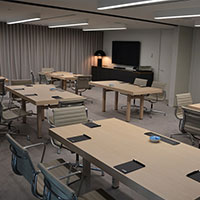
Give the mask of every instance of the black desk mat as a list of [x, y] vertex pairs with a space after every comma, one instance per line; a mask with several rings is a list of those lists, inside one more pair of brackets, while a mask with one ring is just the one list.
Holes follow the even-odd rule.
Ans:
[[84, 134], [82, 135], [77, 136], [73, 137], [70, 137], [66, 139], [70, 141], [73, 143], [79, 142], [91, 139], [92, 138]]
[[145, 165], [135, 160], [130, 161], [125, 163], [123, 163], [119, 165], [113, 167], [124, 173], [125, 174], [129, 173], [134, 171], [145, 167]]
[[152, 132], [148, 132], [144, 133], [145, 135], [150, 136], [159, 136], [161, 141], [165, 142], [172, 145], [176, 145], [180, 144], [180, 143], [165, 137], [159, 135]]
[[16, 88], [13, 90], [24, 90], [24, 88]]
[[93, 122], [86, 122], [88, 123], [84, 123], [84, 125], [90, 128], [93, 128], [100, 127], [102, 126]]
[[35, 93], [31, 94], [24, 94], [24, 96], [39, 96]]
[[62, 99], [62, 97], [58, 96], [52, 96], [52, 98], [57, 99]]
[[194, 171], [188, 174], [187, 173], [187, 177], [188, 177], [200, 183], [200, 171], [198, 170], [196, 171]]

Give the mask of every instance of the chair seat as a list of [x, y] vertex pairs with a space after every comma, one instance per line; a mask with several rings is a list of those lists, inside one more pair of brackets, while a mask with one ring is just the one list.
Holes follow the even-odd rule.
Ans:
[[111, 196], [107, 193], [107, 192], [102, 189], [97, 189], [99, 190], [92, 191], [85, 194], [79, 197], [78, 200], [116, 200]]
[[[66, 164], [61, 166], [50, 170], [57, 178], [62, 177], [69, 174], [69, 170], [70, 166], [69, 164]], [[44, 183], [44, 179], [42, 174], [41, 172], [38, 176], [37, 185], [37, 190], [40, 195], [44, 194], [43, 193]], [[56, 166], [65, 162], [61, 157], [60, 159], [54, 160], [47, 163], [44, 163], [44, 165], [46, 168], [54, 166]], [[69, 185], [75, 182], [80, 180], [80, 175], [73, 175], [69, 180], [68, 185]], [[64, 182], [62, 183], [66, 184], [66, 179], [62, 179], [61, 182]], [[77, 170], [73, 168], [72, 167], [72, 172], [74, 172]], [[37, 172], [38, 170], [36, 166]]]

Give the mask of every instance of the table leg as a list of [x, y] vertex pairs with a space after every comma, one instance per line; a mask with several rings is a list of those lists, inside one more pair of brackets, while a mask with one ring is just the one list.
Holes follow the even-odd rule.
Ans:
[[139, 118], [142, 119], [143, 119], [144, 107], [144, 96], [141, 96], [140, 99], [140, 113]]
[[89, 177], [91, 174], [91, 166], [90, 162], [89, 162], [83, 158], [83, 174], [85, 177]]
[[116, 90], [115, 95], [115, 110], [118, 110], [118, 92]]
[[66, 80], [62, 80], [62, 89], [65, 90], [67, 89], [67, 81]]
[[131, 96], [129, 95], [127, 95], [127, 104], [126, 117], [126, 121], [130, 122], [128, 121], [130, 121], [131, 109]]
[[[25, 112], [26, 110], [26, 102], [23, 98], [22, 101], [22, 105], [21, 103], [22, 106], [22, 108]], [[23, 119], [23, 123], [26, 123], [26, 116], [24, 116]]]
[[42, 136], [42, 122], [44, 110], [42, 106], [37, 106], [37, 134], [38, 138], [41, 138]]
[[116, 179], [112, 177], [112, 188], [116, 189], [119, 188], [119, 181]]
[[102, 112], [105, 112], [106, 110], [106, 89], [103, 89], [102, 103]]

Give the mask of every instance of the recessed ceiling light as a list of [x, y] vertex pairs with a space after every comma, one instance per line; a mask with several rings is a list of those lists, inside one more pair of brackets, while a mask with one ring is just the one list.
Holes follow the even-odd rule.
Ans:
[[101, 10], [105, 10], [112, 9], [121, 8], [135, 6], [143, 5], [148, 4], [160, 3], [165, 2], [169, 2], [180, 1], [182, 0], [128, 0], [124, 1], [120, 0], [122, 1], [117, 1], [114, 3], [114, 2], [112, 3], [113, 4], [115, 5], [108, 5], [111, 4], [111, 3], [108, 2], [110, 1], [107, 1], [103, 2], [103, 5], [101, 5], [96, 9]]
[[187, 14], [185, 15], [180, 15], [170, 16], [166, 16], [154, 17], [154, 19], [172, 19], [187, 18], [191, 18], [200, 17], [200, 14]]
[[38, 18], [31, 18], [27, 19], [19, 20], [8, 22], [6, 23], [10, 25], [12, 24], [16, 24], [20, 23], [31, 22], [40, 20], [40, 18], [36, 17]]
[[200, 24], [196, 24], [195, 27], [200, 27]]
[[88, 25], [88, 23], [84, 23], [86, 22], [82, 23], [77, 23], [69, 24], [59, 25], [55, 25], [47, 26], [50, 28], [56, 28], [65, 27], [69, 27], [82, 26]]
[[120, 27], [122, 28], [93, 28], [83, 29], [83, 31], [107, 31], [120, 30], [125, 30], [128, 28], [124, 27]]

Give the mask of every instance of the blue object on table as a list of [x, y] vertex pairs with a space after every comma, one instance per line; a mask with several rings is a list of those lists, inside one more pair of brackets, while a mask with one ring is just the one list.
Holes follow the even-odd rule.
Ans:
[[56, 88], [50, 88], [50, 91], [52, 91], [56, 90]]
[[150, 142], [156, 143], [160, 142], [160, 137], [158, 136], [150, 136]]

